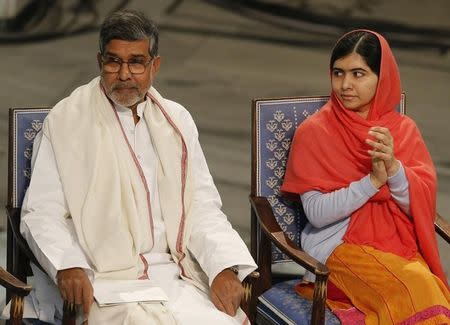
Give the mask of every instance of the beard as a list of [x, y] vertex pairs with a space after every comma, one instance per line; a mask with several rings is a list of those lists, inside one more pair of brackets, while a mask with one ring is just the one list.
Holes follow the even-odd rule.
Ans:
[[130, 107], [135, 105], [143, 100], [145, 94], [142, 93], [137, 85], [133, 83], [125, 82], [117, 82], [113, 84], [107, 89], [105, 89], [107, 96], [117, 105], [125, 106], [126, 107]]

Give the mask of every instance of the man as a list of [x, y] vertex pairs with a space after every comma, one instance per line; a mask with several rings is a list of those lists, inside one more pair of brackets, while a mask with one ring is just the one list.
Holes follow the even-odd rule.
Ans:
[[[239, 307], [243, 294], [241, 282], [256, 267], [245, 245], [220, 210], [221, 203], [199, 143], [197, 130], [189, 113], [180, 105], [164, 98], [151, 86], [159, 70], [158, 35], [156, 26], [140, 13], [128, 9], [114, 13], [105, 19], [100, 32], [100, 51], [97, 56], [101, 76], [78, 88], [54, 107], [45, 120], [41, 137], [35, 141], [33, 174], [22, 209], [21, 231], [42, 266], [50, 277], [51, 281], [37, 268], [33, 267], [36, 283], [37, 313], [40, 319], [52, 323], [57, 322], [61, 315], [61, 298], [83, 307], [84, 318], [92, 324], [175, 324], [234, 324], [241, 323], [245, 317]], [[95, 301], [93, 285], [99, 279], [142, 280], [162, 288], [169, 298], [167, 304], [147, 303], [132, 303], [100, 308]], [[60, 294], [56, 295], [56, 283]]]

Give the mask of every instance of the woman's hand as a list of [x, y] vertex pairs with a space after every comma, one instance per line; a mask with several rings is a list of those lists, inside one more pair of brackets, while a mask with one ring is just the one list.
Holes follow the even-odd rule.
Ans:
[[376, 141], [370, 139], [366, 139], [366, 143], [373, 147], [373, 149], [368, 151], [369, 155], [372, 157], [372, 161], [376, 160], [380, 160], [384, 163], [386, 172], [388, 177], [393, 176], [399, 169], [400, 165], [394, 155], [394, 143], [393, 138], [388, 128], [377, 126], [370, 128], [368, 134], [373, 137]]
[[388, 177], [385, 165], [382, 159], [372, 157], [372, 170], [370, 174], [370, 179], [374, 187], [378, 189], [384, 185], [387, 181]]

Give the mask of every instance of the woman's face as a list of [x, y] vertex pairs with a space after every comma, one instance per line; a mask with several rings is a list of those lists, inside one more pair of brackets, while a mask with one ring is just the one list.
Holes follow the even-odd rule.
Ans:
[[370, 68], [366, 63], [362, 56], [354, 52], [335, 61], [333, 65], [331, 81], [333, 90], [346, 109], [353, 111], [357, 113], [364, 118], [367, 118], [371, 102], [377, 89], [378, 77]]

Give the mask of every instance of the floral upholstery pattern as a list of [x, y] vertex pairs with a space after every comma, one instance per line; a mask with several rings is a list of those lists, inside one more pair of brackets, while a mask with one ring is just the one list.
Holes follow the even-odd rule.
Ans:
[[[312, 302], [298, 295], [295, 291], [294, 286], [300, 280], [291, 280], [276, 284], [258, 298], [257, 315], [257, 321], [261, 322], [264, 321], [273, 324], [310, 324], [312, 311]], [[325, 325], [339, 325], [341, 324], [337, 317], [327, 309], [325, 311]]]
[[14, 208], [20, 208], [27, 188], [29, 184], [31, 175], [31, 163], [33, 144], [35, 138], [38, 132], [42, 129], [43, 121], [50, 109], [46, 108], [31, 108], [26, 109], [14, 109], [12, 117], [11, 126], [13, 129], [12, 153], [13, 175], [12, 184], [13, 188], [11, 200], [11, 206]]
[[[256, 146], [257, 150], [256, 183], [256, 195], [266, 197], [271, 205], [275, 216], [281, 228], [293, 242], [300, 246], [300, 234], [306, 222], [306, 218], [300, 203], [287, 201], [280, 193], [280, 189], [284, 175], [291, 142], [295, 131], [300, 123], [320, 109], [328, 100], [326, 96], [289, 99], [263, 100], [256, 102]], [[290, 260], [273, 245], [272, 252], [272, 263], [278, 263]]]

